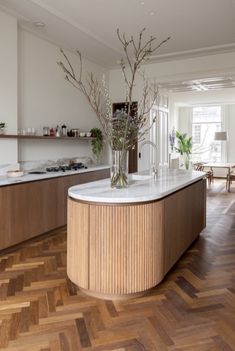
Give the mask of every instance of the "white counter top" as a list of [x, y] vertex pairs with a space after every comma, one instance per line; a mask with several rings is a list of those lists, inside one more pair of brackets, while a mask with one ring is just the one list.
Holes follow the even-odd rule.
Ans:
[[[113, 203], [136, 203], [157, 200], [162, 198], [201, 179], [205, 176], [205, 172], [178, 170], [161, 170], [155, 181], [151, 176], [131, 175], [130, 178], [129, 187], [122, 189], [114, 189], [110, 187], [110, 179], [106, 179], [70, 187], [68, 193], [71, 198], [90, 202]], [[141, 178], [138, 180], [134, 178]]]
[[0, 186], [4, 186], [23, 183], [53, 178], [64, 176], [74, 175], [82, 173], [91, 172], [109, 168], [111, 167], [108, 165], [103, 165], [101, 166], [90, 166], [89, 165], [87, 169], [80, 169], [76, 171], [73, 170], [64, 172], [60, 171], [61, 172], [48, 172], [44, 174], [29, 174], [27, 173], [21, 177], [14, 178], [10, 178], [6, 176], [0, 176]]

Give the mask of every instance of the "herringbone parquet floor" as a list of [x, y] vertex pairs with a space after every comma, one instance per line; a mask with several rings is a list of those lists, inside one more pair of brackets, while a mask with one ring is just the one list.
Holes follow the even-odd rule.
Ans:
[[229, 195], [220, 183], [216, 183], [208, 195], [208, 216], [207, 227], [199, 239], [187, 252], [167, 276], [163, 283], [151, 291], [148, 296], [123, 302], [102, 301], [82, 295], [66, 277], [66, 231], [61, 231], [52, 236], [25, 244], [11, 252], [0, 257], [0, 348], [9, 351], [77, 351], [81, 350], [108, 351], [200, 351], [235, 350], [235, 215], [223, 213], [235, 197], [235, 187]]

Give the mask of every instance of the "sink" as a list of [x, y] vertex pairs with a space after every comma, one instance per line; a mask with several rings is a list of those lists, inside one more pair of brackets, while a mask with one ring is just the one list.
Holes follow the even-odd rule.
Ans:
[[130, 174], [132, 175], [129, 175], [129, 179], [131, 180], [135, 180], [144, 181], [153, 179], [153, 176], [149, 175], [134, 174]]

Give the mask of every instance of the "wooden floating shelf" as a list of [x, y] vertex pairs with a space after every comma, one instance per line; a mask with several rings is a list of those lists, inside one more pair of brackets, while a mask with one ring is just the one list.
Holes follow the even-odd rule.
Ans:
[[11, 139], [35, 139], [52, 140], [69, 140], [73, 141], [88, 140], [92, 140], [95, 138], [91, 137], [64, 137], [48, 136], [30, 135], [14, 135], [0, 134], [0, 138]]

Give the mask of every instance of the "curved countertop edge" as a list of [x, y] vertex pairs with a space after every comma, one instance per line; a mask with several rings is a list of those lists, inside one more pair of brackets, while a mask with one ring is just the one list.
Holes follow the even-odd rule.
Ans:
[[105, 179], [71, 187], [68, 191], [69, 198], [86, 202], [108, 204], [125, 204], [149, 202], [161, 199], [202, 179], [205, 178], [205, 172], [177, 170], [168, 170], [165, 172], [158, 176], [156, 181], [152, 180], [139, 180], [131, 182], [127, 188], [123, 189], [114, 189], [110, 187], [110, 179]]
[[77, 174], [92, 172], [105, 169], [110, 169], [110, 165], [101, 165], [99, 166], [91, 166], [85, 169], [80, 169], [76, 171], [56, 172], [50, 172], [43, 174], [29, 174], [27, 173], [21, 177], [13, 178], [12, 178], [5, 176], [0, 176], [0, 187], [2, 186], [6, 186], [20, 184], [37, 181], [50, 179], [60, 177], [75, 175], [79, 175]]

